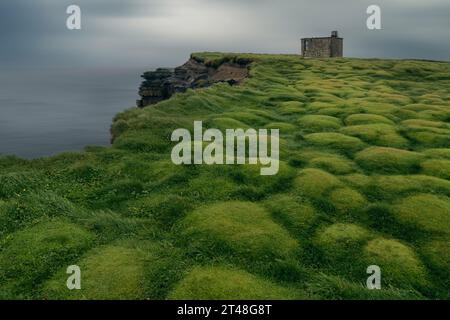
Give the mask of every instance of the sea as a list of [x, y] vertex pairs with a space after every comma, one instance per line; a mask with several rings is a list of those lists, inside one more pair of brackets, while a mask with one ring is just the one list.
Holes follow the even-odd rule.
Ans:
[[89, 145], [97, 145], [106, 146], [110, 144], [110, 127], [114, 116], [118, 113], [135, 106], [138, 98], [138, 88], [141, 81], [140, 75], [150, 68], [108, 68], [35, 68], [0, 68], [0, 156], [7, 155], [15, 155], [22, 158], [32, 159], [49, 156], [68, 151], [78, 151]]

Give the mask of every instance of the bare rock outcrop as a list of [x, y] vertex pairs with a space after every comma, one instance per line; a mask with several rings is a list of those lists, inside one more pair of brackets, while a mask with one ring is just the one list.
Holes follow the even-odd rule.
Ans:
[[249, 74], [249, 66], [251, 61], [247, 59], [237, 59], [233, 58], [225, 59], [216, 64], [206, 63], [202, 60], [191, 57], [188, 62], [181, 66], [173, 69], [165, 68], [160, 68], [153, 71], [146, 72], [141, 76], [144, 80], [141, 85], [139, 90], [140, 100], [137, 100], [137, 107], [145, 107], [170, 98], [173, 94], [186, 91], [188, 89], [193, 89], [211, 86], [212, 84], [220, 82], [226, 82], [232, 85], [240, 84]]

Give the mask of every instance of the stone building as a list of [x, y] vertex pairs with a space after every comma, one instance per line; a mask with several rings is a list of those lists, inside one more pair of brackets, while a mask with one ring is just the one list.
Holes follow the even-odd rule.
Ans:
[[320, 58], [343, 57], [343, 38], [338, 37], [338, 31], [333, 31], [330, 37], [325, 37], [305, 38], [301, 39], [302, 49], [302, 56], [305, 57]]

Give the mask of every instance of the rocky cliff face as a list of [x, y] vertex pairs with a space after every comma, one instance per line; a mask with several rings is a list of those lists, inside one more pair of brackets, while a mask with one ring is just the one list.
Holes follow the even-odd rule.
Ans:
[[141, 77], [144, 79], [140, 87], [139, 92], [141, 99], [137, 101], [137, 107], [145, 107], [170, 98], [173, 94], [191, 89], [206, 87], [219, 82], [226, 82], [232, 85], [241, 83], [249, 74], [249, 66], [252, 61], [243, 59], [238, 60], [234, 59], [225, 59], [217, 64], [206, 63], [198, 59], [192, 58], [182, 66], [172, 69], [164, 68], [160, 68], [154, 71], [145, 72]]

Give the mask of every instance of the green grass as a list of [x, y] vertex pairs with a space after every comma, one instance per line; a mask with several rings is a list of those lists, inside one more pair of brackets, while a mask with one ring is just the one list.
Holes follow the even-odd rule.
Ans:
[[[75, 290], [71, 291], [67, 290], [65, 283], [67, 276], [65, 272], [61, 272], [53, 279], [47, 282], [43, 291], [43, 295], [47, 299], [55, 300], [74, 299], [78, 300], [82, 299], [93, 300], [124, 300], [141, 299], [145, 298], [141, 284], [145, 275], [144, 264], [143, 262], [145, 253], [135, 249], [116, 246], [110, 246], [106, 247], [101, 247], [90, 253], [83, 260], [77, 262], [82, 271], [82, 290]], [[118, 274], [117, 270], [122, 270]]]
[[412, 248], [403, 244], [399, 241], [381, 238], [379, 238], [369, 242], [364, 249], [367, 263], [380, 266], [379, 267], [383, 270], [384, 282], [389, 285], [399, 285], [405, 288], [419, 288], [427, 286], [427, 280], [425, 268], [417, 255]]
[[325, 154], [311, 160], [309, 163], [310, 167], [318, 168], [329, 172], [333, 174], [341, 175], [350, 173], [355, 171], [356, 167], [354, 163], [347, 158], [331, 154]]
[[327, 148], [339, 151], [346, 153], [358, 151], [364, 147], [364, 143], [360, 139], [342, 134], [338, 133], [316, 133], [305, 136], [305, 140], [316, 147], [323, 148], [327, 149]]
[[439, 197], [429, 194], [419, 194], [400, 200], [393, 208], [395, 217], [402, 223], [406, 225], [411, 225], [420, 229], [431, 232], [444, 233], [450, 233], [450, 199], [446, 197]]
[[207, 300], [232, 300], [236, 299], [253, 300], [282, 300], [301, 299], [306, 297], [301, 291], [282, 287], [241, 270], [217, 266], [212, 267], [196, 267], [188, 273], [184, 279], [179, 284], [169, 295], [169, 299], [173, 299], [184, 300], [188, 299]]
[[380, 115], [370, 114], [353, 114], [345, 119], [345, 123], [350, 126], [360, 125], [375, 124], [379, 123], [388, 124], [392, 125], [393, 123], [394, 122], [385, 117]]
[[180, 233], [185, 243], [189, 245], [189, 250], [198, 251], [209, 256], [214, 256], [228, 252], [232, 256], [243, 259], [266, 260], [277, 258], [284, 259], [294, 257], [299, 249], [299, 244], [290, 236], [288, 232], [273, 221], [265, 209], [255, 204], [248, 202], [224, 202], [201, 208], [189, 214], [180, 224]]
[[[330, 299], [449, 299], [450, 129], [449, 94], [450, 64], [441, 62], [368, 59], [303, 59], [295, 55], [269, 55], [197, 53], [192, 57], [213, 67], [225, 62], [251, 61], [250, 76], [243, 85], [233, 86], [223, 83], [199, 90], [189, 90], [149, 108], [132, 108], [116, 115], [111, 130], [114, 142], [111, 147], [86, 147], [84, 151], [66, 153], [30, 161], [11, 156], [0, 156], [0, 299]], [[220, 129], [259, 128], [280, 129], [280, 170], [277, 176], [260, 176], [260, 166], [176, 166], [170, 161], [171, 133], [178, 128], [193, 129], [193, 121], [200, 121], [207, 127]], [[370, 291], [365, 288], [367, 266], [377, 264], [382, 270], [382, 291]], [[82, 291], [68, 291], [66, 267], [78, 264], [82, 272]]]
[[81, 254], [93, 244], [94, 238], [92, 234], [78, 226], [63, 221], [55, 220], [40, 223], [25, 230], [14, 233], [4, 241], [0, 255], [0, 291], [3, 298], [11, 297], [30, 298], [35, 298], [37, 294], [36, 286], [49, 277], [58, 269], [64, 266], [68, 266], [73, 264]]
[[299, 128], [306, 132], [313, 132], [332, 131], [336, 131], [341, 127], [341, 123], [340, 119], [331, 116], [319, 115], [308, 115], [302, 117], [297, 121]]
[[357, 225], [351, 224], [336, 223], [318, 232], [314, 239], [314, 243], [325, 256], [328, 260], [335, 261], [341, 259], [351, 260], [354, 264], [355, 255], [358, 255], [362, 245], [370, 239], [371, 235], [369, 231]]
[[421, 153], [409, 151], [401, 149], [378, 147], [371, 147], [357, 154], [355, 159], [365, 169], [373, 172], [388, 173], [414, 173], [419, 170], [420, 162], [424, 157]]

